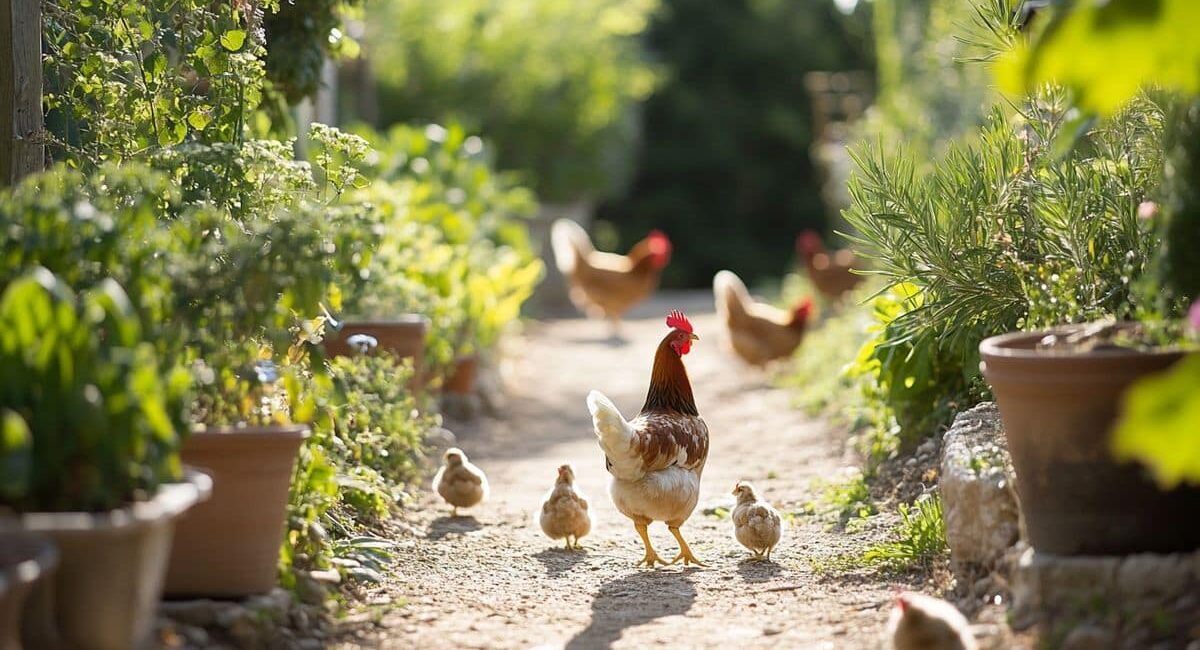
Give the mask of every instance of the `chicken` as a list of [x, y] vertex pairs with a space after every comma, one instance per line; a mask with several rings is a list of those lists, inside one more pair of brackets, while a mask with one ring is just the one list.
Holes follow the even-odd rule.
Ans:
[[782, 520], [778, 512], [769, 504], [759, 500], [754, 488], [750, 483], [738, 481], [732, 492], [738, 500], [731, 516], [736, 540], [751, 551], [756, 559], [770, 560], [771, 551], [779, 543], [782, 533]]
[[888, 623], [888, 634], [895, 650], [977, 650], [977, 645], [967, 620], [952, 604], [942, 600], [916, 593], [907, 592], [898, 595]]
[[863, 276], [853, 273], [851, 268], [861, 268], [861, 262], [851, 249], [841, 249], [830, 254], [825, 248], [820, 235], [810, 230], [803, 233], [797, 238], [796, 247], [803, 264], [807, 276], [820, 294], [830, 301], [837, 302], [847, 293], [859, 285], [864, 280]]
[[713, 278], [713, 290], [717, 312], [726, 330], [725, 342], [733, 353], [750, 365], [763, 366], [773, 360], [790, 356], [803, 340], [812, 309], [812, 299], [804, 298], [789, 312], [770, 305], [754, 301], [740, 278], [731, 271], [721, 270]]
[[604, 318], [610, 321], [614, 338], [620, 338], [620, 318], [633, 306], [650, 296], [658, 286], [661, 273], [670, 261], [672, 246], [666, 235], [659, 231], [653, 231], [633, 247], [627, 256], [596, 251], [588, 235], [580, 225], [570, 219], [559, 219], [552, 225], [552, 244], [557, 268], [567, 280], [572, 302], [592, 318]]
[[434, 490], [448, 503], [452, 506], [452, 516], [458, 517], [458, 508], [469, 508], [477, 505], [487, 498], [489, 491], [488, 483], [484, 472], [469, 461], [464, 452], [457, 448], [449, 448], [443, 456], [444, 463], [433, 479]]
[[630, 518], [645, 547], [645, 554], [636, 566], [654, 567], [657, 563], [668, 564], [656, 554], [648, 535], [648, 525], [655, 521], [665, 522], [681, 549], [671, 563], [705, 565], [696, 558], [679, 530], [697, 505], [701, 476], [707, 459], [709, 443], [707, 426], [699, 415], [683, 359], [698, 338], [686, 316], [675, 310], [665, 320], [670, 330], [657, 347], [645, 402], [638, 416], [628, 422], [606, 396], [594, 390], [589, 393], [587, 402], [599, 444], [606, 457], [606, 467], [611, 476], [610, 495], [618, 511]]
[[542, 502], [539, 518], [540, 525], [544, 533], [553, 540], [565, 539], [567, 550], [580, 549], [579, 540], [590, 532], [591, 522], [587, 501], [574, 487], [575, 472], [570, 464], [564, 464], [558, 468], [558, 475], [555, 485]]

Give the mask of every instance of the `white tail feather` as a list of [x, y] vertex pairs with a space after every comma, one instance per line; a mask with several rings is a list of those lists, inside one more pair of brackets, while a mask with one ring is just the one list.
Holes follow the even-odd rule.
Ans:
[[718, 312], [723, 318], [727, 318], [731, 313], [746, 313], [745, 305], [750, 303], [752, 299], [745, 285], [737, 275], [727, 270], [721, 270], [713, 278], [713, 288], [715, 305]]
[[615, 477], [625, 480], [639, 480], [644, 474], [643, 461], [632, 449], [634, 431], [630, 423], [626, 421], [611, 400], [598, 391], [592, 390], [587, 397], [587, 404], [593, 419], [594, 431], [598, 437], [600, 446], [611, 463], [609, 470]]
[[577, 256], [586, 255], [594, 250], [592, 243], [586, 232], [579, 224], [572, 220], [561, 217], [552, 224], [551, 241], [557, 268], [563, 274], [571, 273], [575, 267]]

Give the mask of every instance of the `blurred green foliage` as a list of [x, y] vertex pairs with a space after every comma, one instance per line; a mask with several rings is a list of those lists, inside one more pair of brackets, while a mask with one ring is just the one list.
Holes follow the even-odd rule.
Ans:
[[637, 129], [634, 107], [654, 87], [655, 75], [643, 60], [636, 39], [654, 5], [654, 0], [382, 0], [366, 5], [367, 49], [379, 78], [382, 124], [459, 121], [472, 131], [485, 133], [497, 145], [499, 169], [527, 172], [526, 181], [543, 199], [553, 201], [605, 196], [621, 188], [626, 177]]
[[1190, 95], [1200, 94], [1200, 44], [1194, 36], [1194, 27], [1200, 23], [1200, 5], [1192, 0], [1112, 0], [1107, 2], [1085, 1], [1066, 3], [1062, 11], [1053, 12], [1032, 41], [1023, 41], [1006, 53], [997, 68], [997, 78], [1008, 92], [1023, 93], [1049, 81], [1072, 89], [1073, 103], [1083, 110], [1105, 115], [1115, 114], [1145, 86], [1158, 86], [1178, 90]]
[[378, 207], [382, 233], [372, 253], [366, 284], [361, 290], [345, 296], [347, 311], [358, 316], [391, 317], [406, 313], [422, 313], [433, 321], [427, 340], [425, 374], [436, 381], [450, 371], [456, 359], [492, 349], [506, 327], [518, 318], [521, 305], [531, 294], [544, 271], [530, 244], [526, 222], [537, 210], [533, 195], [510, 174], [496, 172], [484, 142], [455, 123], [448, 127], [433, 125], [421, 128], [396, 125], [386, 135], [360, 130], [377, 148], [365, 162], [364, 173], [373, 180], [352, 197]]
[[182, 471], [177, 453], [189, 380], [187, 373], [178, 367], [164, 372], [152, 346], [144, 341], [137, 312], [119, 284], [107, 278], [79, 295], [44, 268], [32, 267], [24, 274], [6, 283], [0, 299], [0, 386], [0, 504], [21, 511], [105, 511], [153, 496], [160, 483], [178, 479]]
[[793, 257], [793, 237], [804, 228], [822, 228], [826, 218], [810, 148], [818, 134], [813, 133], [812, 104], [805, 86], [805, 74], [812, 71], [861, 70], [869, 67], [864, 40], [867, 2], [852, 16], [842, 16], [831, 1], [746, 0], [711, 2], [704, 0], [665, 0], [653, 19], [645, 40], [664, 80], [643, 107], [644, 137], [628, 197], [602, 207], [599, 217], [617, 225], [623, 251], [655, 227], [668, 233], [675, 245], [671, 264], [663, 273], [667, 286], [707, 286], [717, 269], [732, 268], [752, 284], [767, 277], [779, 277]]

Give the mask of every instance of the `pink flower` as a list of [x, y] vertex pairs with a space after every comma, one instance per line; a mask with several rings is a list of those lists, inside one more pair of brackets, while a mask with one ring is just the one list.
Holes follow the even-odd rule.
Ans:
[[1200, 331], [1200, 298], [1192, 303], [1188, 313], [1188, 320], [1192, 328], [1197, 331]]
[[1137, 216], [1143, 220], [1149, 220], [1153, 218], [1157, 215], [1159, 208], [1158, 204], [1153, 201], [1144, 201], [1138, 205]]

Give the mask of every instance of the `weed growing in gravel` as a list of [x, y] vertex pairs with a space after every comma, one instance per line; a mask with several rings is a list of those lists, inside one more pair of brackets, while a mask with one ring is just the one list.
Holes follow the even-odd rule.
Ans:
[[819, 516], [830, 520], [829, 528], [852, 533], [860, 530], [866, 519], [878, 512], [872, 500], [864, 476], [857, 473], [845, 481], [827, 484], [818, 498], [804, 504], [799, 514]]
[[899, 508], [901, 519], [895, 540], [871, 546], [862, 556], [866, 563], [900, 570], [929, 565], [936, 559], [947, 552], [947, 545], [942, 503], [938, 495], [916, 500], [912, 506], [901, 504]]

